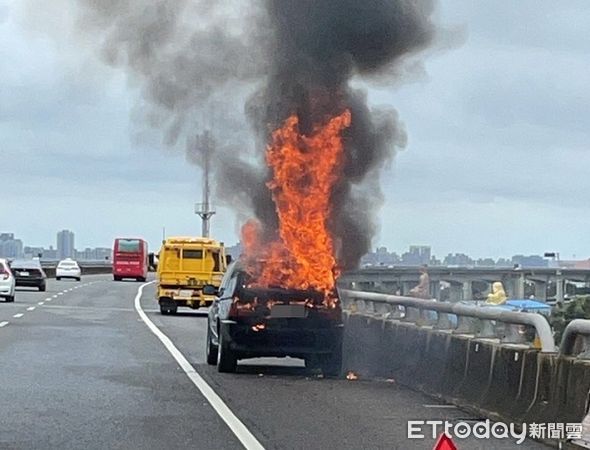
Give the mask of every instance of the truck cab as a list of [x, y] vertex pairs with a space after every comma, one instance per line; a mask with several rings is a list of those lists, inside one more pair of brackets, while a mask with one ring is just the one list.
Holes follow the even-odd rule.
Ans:
[[224, 244], [209, 238], [193, 237], [174, 237], [164, 240], [159, 255], [159, 261], [157, 271], [157, 298], [162, 314], [176, 314], [178, 307], [188, 307], [194, 309], [210, 306], [216, 298], [211, 295], [205, 295], [202, 288], [206, 285], [211, 285], [219, 287], [227, 266]]

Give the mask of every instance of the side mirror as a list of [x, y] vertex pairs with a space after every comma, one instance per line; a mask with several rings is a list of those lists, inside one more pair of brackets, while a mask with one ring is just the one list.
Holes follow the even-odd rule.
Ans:
[[202, 293], [205, 295], [215, 296], [218, 295], [218, 288], [213, 285], [205, 285], [202, 290]]

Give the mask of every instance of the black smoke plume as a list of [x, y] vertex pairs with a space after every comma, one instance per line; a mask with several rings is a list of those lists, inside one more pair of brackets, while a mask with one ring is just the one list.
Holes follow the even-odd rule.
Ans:
[[332, 196], [331, 230], [339, 249], [338, 261], [344, 269], [354, 267], [369, 249], [376, 230], [375, 212], [381, 201], [381, 194], [378, 184], [378, 172], [399, 146], [405, 145], [405, 133], [394, 110], [370, 110], [364, 92], [351, 87], [351, 80], [355, 77], [373, 76], [396, 71], [396, 65], [403, 63], [403, 58], [427, 46], [434, 38], [434, 27], [430, 18], [433, 11], [433, 1], [426, 0], [268, 0], [266, 6], [273, 32], [271, 48], [270, 72], [267, 84], [250, 104], [249, 111], [258, 130], [277, 127], [291, 114], [298, 113], [303, 132], [348, 108], [352, 113], [352, 125], [346, 134], [345, 165], [344, 175]]
[[[370, 108], [365, 90], [355, 87], [373, 79], [396, 81], [408, 59], [432, 43], [436, 31], [432, 21], [435, 0], [157, 0], [77, 0], [81, 13], [80, 28], [94, 37], [106, 63], [126, 69], [132, 82], [140, 88], [149, 123], [164, 130], [165, 142], [171, 146], [186, 146], [190, 161], [200, 162], [195, 135], [211, 129], [218, 142], [213, 157], [219, 197], [241, 211], [254, 213], [271, 236], [277, 227], [277, 217], [270, 193], [265, 184], [269, 175], [263, 161], [266, 141], [271, 133], [291, 114], [298, 114], [303, 132], [348, 108], [352, 113], [352, 126], [345, 132], [346, 154], [344, 176], [332, 195], [333, 214], [329, 225], [338, 248], [338, 261], [344, 269], [354, 267], [369, 249], [377, 229], [376, 212], [382, 201], [379, 179], [380, 170], [406, 142], [405, 132], [394, 109]], [[244, 111], [255, 134], [245, 132]]]

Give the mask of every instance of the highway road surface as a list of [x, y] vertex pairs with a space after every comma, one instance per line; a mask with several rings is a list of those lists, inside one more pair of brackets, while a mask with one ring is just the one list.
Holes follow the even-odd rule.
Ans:
[[[241, 362], [238, 374], [219, 374], [205, 362], [206, 311], [182, 311], [176, 316], [160, 316], [154, 297], [154, 286], [148, 283], [140, 293], [140, 282], [113, 282], [109, 276], [85, 276], [81, 282], [49, 280], [47, 293], [24, 289], [17, 291], [16, 303], [0, 303], [0, 449], [235, 449], [241, 447], [275, 449], [432, 449], [434, 440], [407, 440], [407, 420], [447, 420], [456, 422], [476, 419], [469, 414], [388, 381], [325, 379], [305, 371], [300, 361], [266, 359]], [[457, 441], [459, 449], [534, 449], [547, 447], [529, 441], [517, 446], [512, 440], [467, 440]]]

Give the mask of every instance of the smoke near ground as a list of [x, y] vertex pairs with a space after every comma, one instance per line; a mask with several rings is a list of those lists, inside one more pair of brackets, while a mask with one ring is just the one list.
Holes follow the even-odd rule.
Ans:
[[345, 134], [345, 172], [331, 199], [332, 212], [329, 226], [338, 249], [339, 264], [344, 268], [354, 267], [369, 248], [377, 230], [376, 213], [382, 200], [379, 184], [380, 170], [406, 142], [406, 135], [394, 109], [369, 107], [365, 91], [351, 87], [353, 81], [374, 79], [395, 81], [408, 59], [431, 44], [436, 34], [432, 19], [434, 0], [224, 0], [213, 2], [206, 0], [78, 0], [77, 28], [87, 41], [93, 42], [102, 60], [112, 66], [126, 70], [131, 84], [141, 91], [143, 116], [149, 125], [162, 130], [166, 146], [185, 147], [189, 161], [199, 164], [202, 159], [197, 136], [210, 129], [218, 142], [212, 157], [218, 197], [241, 212], [254, 214], [271, 237], [278, 227], [275, 207], [266, 184], [269, 176], [263, 158], [268, 137], [290, 115], [298, 113], [303, 134], [310, 132], [314, 124], [322, 123], [347, 108], [352, 111], [352, 124]]

